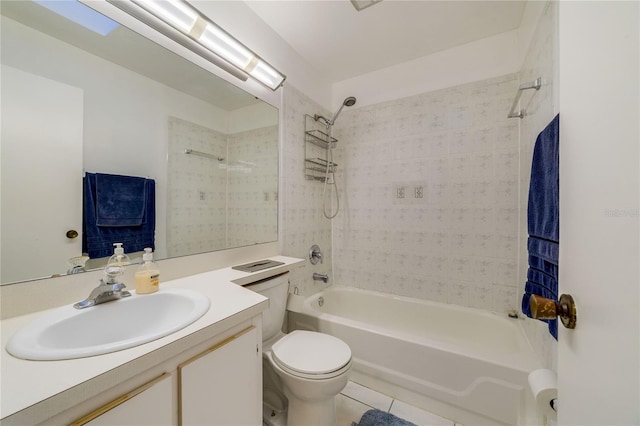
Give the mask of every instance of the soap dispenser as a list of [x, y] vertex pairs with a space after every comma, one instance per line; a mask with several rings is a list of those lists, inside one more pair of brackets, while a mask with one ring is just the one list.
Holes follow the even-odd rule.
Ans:
[[152, 248], [144, 248], [143, 261], [134, 277], [135, 280], [136, 294], [146, 294], [158, 291], [159, 287], [159, 269], [157, 265], [153, 260]]
[[109, 259], [107, 263], [107, 269], [111, 266], [119, 267], [123, 267], [131, 264], [130, 258], [124, 253], [124, 249], [122, 246], [123, 243], [114, 243], [114, 253]]

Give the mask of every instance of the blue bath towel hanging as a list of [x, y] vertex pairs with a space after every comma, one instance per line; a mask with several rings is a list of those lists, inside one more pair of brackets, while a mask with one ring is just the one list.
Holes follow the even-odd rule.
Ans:
[[[527, 215], [529, 237], [527, 242], [529, 265], [525, 287], [525, 292], [522, 299], [522, 312], [531, 318], [529, 303], [532, 294], [552, 299], [557, 301], [558, 297], [559, 222], [559, 114], [549, 124], [538, 136], [535, 143], [532, 162]], [[543, 320], [549, 324], [550, 333], [557, 339], [557, 320]]]

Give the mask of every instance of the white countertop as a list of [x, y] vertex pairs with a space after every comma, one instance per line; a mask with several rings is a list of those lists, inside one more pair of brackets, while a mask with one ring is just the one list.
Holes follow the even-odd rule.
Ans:
[[179, 340], [183, 339], [182, 344], [188, 344], [185, 339], [201, 330], [218, 325], [218, 332], [257, 315], [267, 307], [267, 299], [259, 294], [243, 288], [243, 285], [286, 271], [300, 264], [303, 260], [281, 256], [272, 256], [268, 258], [285, 263], [283, 265], [254, 273], [247, 273], [231, 269], [230, 267], [161, 283], [159, 292], [164, 288], [183, 288], [195, 290], [210, 298], [211, 305], [208, 311], [198, 320], [186, 327], [170, 335], [148, 343], [113, 353], [78, 359], [55, 361], [32, 361], [19, 359], [12, 356], [4, 349], [9, 338], [20, 328], [46, 311], [7, 319], [0, 322], [2, 346], [0, 357], [1, 375], [0, 420], [112, 370], [171, 345], [180, 347]]

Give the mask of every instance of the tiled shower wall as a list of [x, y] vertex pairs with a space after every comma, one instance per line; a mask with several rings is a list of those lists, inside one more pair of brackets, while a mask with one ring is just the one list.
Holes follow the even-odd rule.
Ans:
[[[281, 204], [280, 219], [281, 228], [279, 238], [282, 255], [305, 259], [304, 266], [292, 271], [290, 291], [295, 291], [303, 295], [310, 295], [319, 291], [334, 283], [334, 277], [331, 273], [332, 267], [331, 232], [332, 223], [322, 215], [322, 182], [306, 180], [304, 176], [304, 161], [305, 155], [304, 146], [305, 114], [313, 115], [317, 114], [328, 115], [329, 113], [301, 92], [290, 85], [284, 85], [284, 106], [281, 111], [283, 127], [282, 132], [283, 137], [280, 191]], [[323, 251], [324, 259], [322, 264], [312, 265], [308, 260], [309, 250], [313, 244], [318, 244]], [[314, 281], [311, 275], [315, 272], [330, 275], [330, 281], [327, 285], [321, 281]]]
[[361, 108], [345, 109], [336, 124], [334, 135], [339, 140], [336, 157], [342, 208], [333, 225], [334, 276], [336, 284], [502, 312], [517, 309], [522, 286], [518, 278], [520, 185], [518, 120], [506, 118], [518, 86], [517, 75], [512, 74]]

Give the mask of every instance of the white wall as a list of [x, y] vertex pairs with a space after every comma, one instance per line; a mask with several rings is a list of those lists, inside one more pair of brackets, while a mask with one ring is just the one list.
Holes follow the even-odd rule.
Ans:
[[355, 107], [360, 107], [472, 82], [516, 72], [521, 68], [518, 50], [518, 32], [510, 31], [453, 48], [350, 79], [333, 84], [332, 103], [335, 110], [347, 96], [355, 96], [359, 100]]
[[558, 369], [560, 409], [557, 423], [564, 425], [637, 425], [640, 418], [640, 323], [639, 319], [640, 259], [639, 225], [640, 191], [639, 173], [640, 135], [640, 4], [636, 2], [563, 2], [559, 3], [559, 61], [560, 151], [560, 292], [572, 294], [576, 302], [578, 319], [575, 330], [559, 329]]

